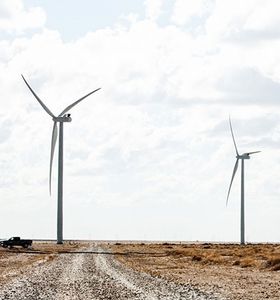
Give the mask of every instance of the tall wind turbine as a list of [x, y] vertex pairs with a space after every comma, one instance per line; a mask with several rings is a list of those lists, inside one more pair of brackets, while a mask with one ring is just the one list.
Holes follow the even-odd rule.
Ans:
[[228, 204], [228, 201], [233, 181], [238, 168], [239, 162], [240, 159], [241, 161], [241, 211], [240, 218], [241, 216], [240, 223], [240, 231], [241, 229], [240, 235], [241, 233], [240, 240], [240, 244], [243, 245], [245, 244], [245, 207], [244, 200], [245, 202], [244, 189], [245, 189], [244, 184], [244, 160], [250, 159], [250, 155], [261, 152], [262, 151], [258, 151], [243, 153], [241, 156], [238, 151], [232, 127], [231, 119], [229, 117], [229, 123], [232, 137], [236, 153], [236, 163], [235, 163], [232, 176], [228, 192], [226, 204]]
[[25, 79], [23, 75], [21, 75], [26, 85], [45, 111], [51, 116], [54, 123], [53, 126], [52, 136], [51, 143], [50, 168], [49, 175], [49, 191], [51, 195], [51, 184], [52, 166], [54, 153], [58, 134], [57, 123], [59, 123], [59, 141], [58, 164], [58, 190], [57, 213], [57, 244], [63, 244], [63, 123], [72, 121], [70, 114], [65, 114], [80, 102], [86, 98], [100, 89], [99, 88], [91, 92], [74, 102], [70, 105], [65, 108], [58, 116], [55, 116], [48, 108], [39, 98]]

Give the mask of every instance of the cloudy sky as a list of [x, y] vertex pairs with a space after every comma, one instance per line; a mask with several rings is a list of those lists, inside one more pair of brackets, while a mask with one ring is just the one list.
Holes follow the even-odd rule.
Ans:
[[245, 164], [246, 184], [246, 240], [250, 242], [280, 242], [280, 32], [279, 1], [275, 0], [102, 0], [59, 0], [0, 0], [0, 6], [0, 206], [0, 238], [16, 235], [34, 238], [56, 238], [56, 202], [57, 160], [54, 161], [53, 196], [48, 194], [48, 175], [52, 121], [28, 90], [20, 76], [24, 74], [27, 80], [52, 112], [59, 113], [68, 105], [85, 94], [98, 87], [102, 89], [71, 110], [72, 122], [65, 124], [64, 189], [64, 238], [212, 241], [239, 241], [240, 205], [240, 171], [236, 176], [227, 208], [226, 196], [235, 160], [235, 152], [229, 129], [228, 118], [230, 113], [240, 152], [262, 150]]

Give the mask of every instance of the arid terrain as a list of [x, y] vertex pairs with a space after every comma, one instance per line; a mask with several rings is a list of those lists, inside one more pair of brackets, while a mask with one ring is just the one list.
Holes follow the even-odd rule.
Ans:
[[36, 242], [31, 249], [0, 249], [0, 299], [26, 299], [30, 300], [45, 299], [194, 299], [198, 300], [205, 299], [213, 300], [230, 299], [280, 299], [279, 283], [280, 279], [280, 245], [249, 245], [242, 247], [236, 245], [149, 243], [118, 243], [66, 242], [63, 246], [48, 242]]
[[152, 244], [124, 244], [116, 243], [115, 245], [111, 245], [112, 251], [126, 254], [128, 255], [118, 255], [117, 259], [134, 270], [147, 273], [179, 283], [189, 284], [203, 291], [207, 291], [226, 299], [242, 300], [280, 299], [280, 245], [266, 244], [251, 245], [241, 246], [233, 244], [174, 244], [170, 243]]

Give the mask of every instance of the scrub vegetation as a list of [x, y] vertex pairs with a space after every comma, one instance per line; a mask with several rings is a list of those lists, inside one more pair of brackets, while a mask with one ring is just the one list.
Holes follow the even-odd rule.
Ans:
[[148, 273], [152, 275], [182, 283], [189, 283], [203, 290], [213, 289], [217, 293], [228, 299], [280, 299], [280, 292], [279, 288], [280, 276], [280, 245], [274, 244], [251, 244], [243, 246], [235, 244], [209, 244], [211, 243], [197, 244], [159, 243], [144, 243], [128, 244], [124, 243], [120, 244], [109, 245], [113, 252], [119, 253], [118, 260], [137, 271]]

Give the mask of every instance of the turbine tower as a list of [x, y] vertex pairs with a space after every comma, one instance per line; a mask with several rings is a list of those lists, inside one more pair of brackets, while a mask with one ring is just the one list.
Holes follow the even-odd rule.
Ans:
[[244, 160], [246, 160], [250, 159], [250, 155], [261, 152], [262, 151], [258, 151], [243, 153], [241, 156], [238, 151], [232, 127], [231, 119], [229, 117], [229, 123], [232, 137], [236, 153], [236, 162], [234, 166], [233, 172], [227, 196], [226, 205], [228, 204], [228, 201], [233, 181], [238, 168], [239, 162], [240, 159], [241, 161], [241, 204], [240, 225], [240, 244], [243, 245], [245, 244], [245, 197], [244, 192], [245, 188], [244, 183]]
[[33, 90], [26, 80], [23, 75], [21, 75], [26, 85], [45, 111], [51, 116], [54, 123], [53, 126], [51, 144], [50, 166], [49, 175], [49, 191], [51, 196], [51, 186], [52, 166], [54, 153], [58, 134], [57, 123], [59, 123], [59, 140], [58, 163], [58, 183], [57, 216], [57, 244], [63, 244], [63, 123], [72, 121], [70, 114], [65, 114], [80, 102], [86, 98], [100, 89], [100, 88], [96, 89], [84, 96], [65, 108], [58, 116], [55, 116], [48, 108], [40, 99]]

